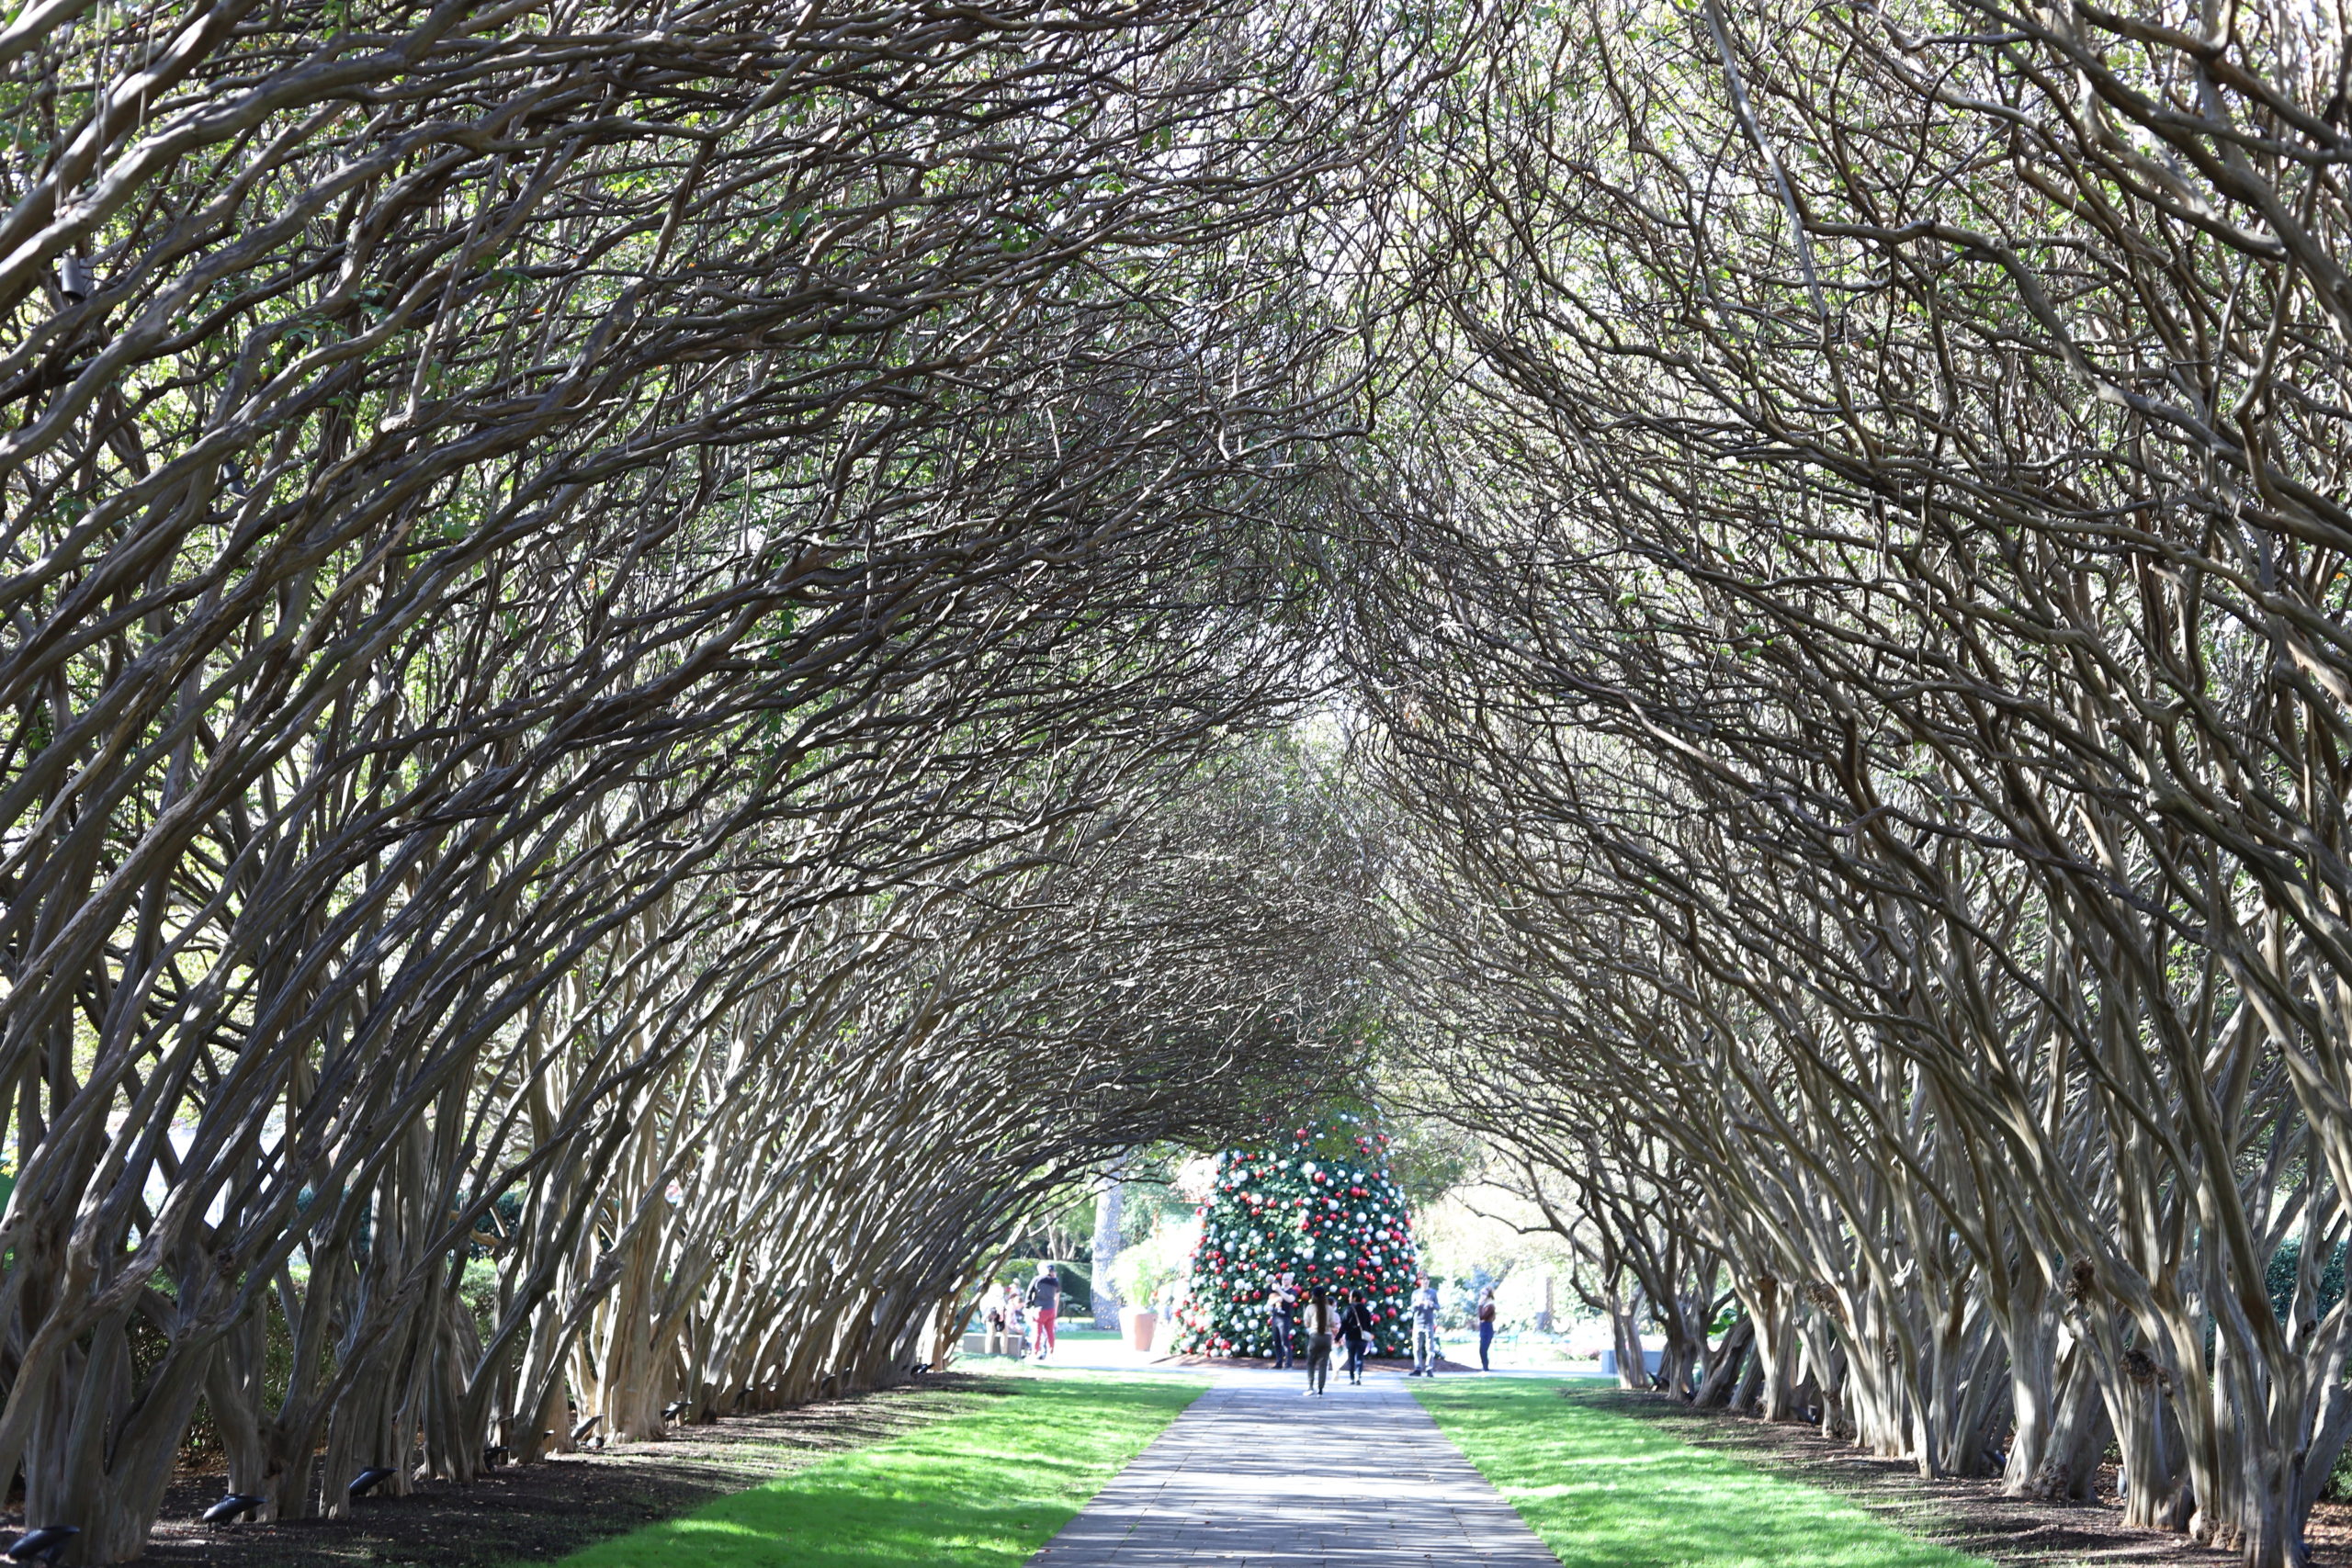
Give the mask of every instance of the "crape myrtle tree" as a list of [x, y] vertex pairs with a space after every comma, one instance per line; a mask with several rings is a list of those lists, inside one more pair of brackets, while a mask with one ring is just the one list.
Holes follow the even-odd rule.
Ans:
[[1420, 1264], [1407, 1202], [1384, 1163], [1388, 1137], [1354, 1115], [1343, 1114], [1218, 1156], [1209, 1201], [1202, 1206], [1203, 1234], [1189, 1263], [1190, 1292], [1178, 1318], [1176, 1350], [1216, 1356], [1273, 1354], [1268, 1296], [1286, 1273], [1301, 1292], [1318, 1287], [1363, 1301], [1374, 1320], [1374, 1354], [1400, 1355], [1410, 1349], [1409, 1296]]
[[[673, 1102], [622, 1146], [644, 1153], [614, 1176], [616, 1214], [649, 1206], [661, 1219], [572, 1261], [578, 1274], [622, 1269], [573, 1351], [571, 1385], [586, 1410], [632, 1436], [658, 1433], [673, 1402], [698, 1416], [760, 1406], [886, 1378], [911, 1359], [941, 1359], [967, 1302], [976, 1258], [1058, 1183], [1116, 1155], [1123, 1136], [1196, 1137], [1282, 1095], [1321, 1083], [1355, 1059], [1328, 1012], [1334, 975], [1367, 965], [1377, 929], [1359, 856], [1333, 833], [1318, 857], [1302, 839], [1303, 823], [1245, 819], [1236, 801], [1266, 803], [1258, 766], [1289, 761], [1267, 751], [1160, 781], [1160, 797], [1130, 796], [1139, 818], [1127, 832], [1058, 846], [1049, 861], [963, 868], [968, 886], [925, 886], [830, 911], [859, 964], [882, 964], [888, 984], [847, 984], [806, 962], [785, 973], [814, 977], [830, 1000], [788, 1024], [807, 1043], [766, 1066], [757, 1082], [711, 1074], [722, 1051], [703, 1036], [704, 1087], [682, 1076]], [[1251, 883], [1249, 868], [1281, 857], [1298, 874], [1276, 899]], [[1160, 918], [1173, 908], [1221, 931], [1214, 947]], [[832, 1203], [855, 1212], [855, 1224], [810, 1228], [808, 1217]], [[755, 1183], [733, 1175], [749, 1149], [770, 1150]], [[1174, 1012], [1193, 1032], [1171, 1051], [1159, 1021]], [[1044, 1168], [1021, 1152], [1043, 1137], [1060, 1154]], [[932, 1237], [910, 1278], [908, 1237]], [[777, 1023], [765, 1001], [751, 1009], [761, 1028]], [[611, 1247], [649, 1255], [617, 1265]]]
[[[1070, 847], [1150, 818], [1174, 777], [1295, 694], [1316, 614], [1283, 540], [1323, 482], [1322, 433], [1349, 413], [1352, 370], [1295, 244], [1304, 217], [1388, 146], [1377, 122], [1437, 56], [1378, 10], [1154, 4], [1101, 8], [253, 6], [41, 7], [8, 28], [0, 289], [0, 1056], [17, 1182], [0, 1223], [0, 1472], [20, 1473], [34, 1522], [76, 1524], [80, 1561], [136, 1555], [199, 1401], [222, 1432], [233, 1483], [280, 1517], [340, 1507], [358, 1467], [463, 1479], [590, 1416], [643, 1434], [648, 1387], [708, 1411], [896, 1376], [1020, 1192], [1088, 1167], [1110, 1119], [1194, 1132], [1322, 1051], [1313, 1020], [1243, 1028], [1272, 1004], [1220, 997], [1194, 1062], [1165, 1065], [1065, 976], [1049, 910], [1083, 908]], [[1032, 1053], [1085, 1041], [1082, 1106], [990, 1093], [988, 1051], [1025, 1037]], [[478, 1321], [458, 1289], [478, 1256], [495, 1258], [498, 1310]], [[766, 1167], [711, 1164], [731, 1138], [769, 1152]]]
[[[1593, 3], [1541, 18], [1444, 92], [1463, 134], [1426, 147], [1409, 199], [1385, 208], [1422, 348], [1365, 457], [1355, 662], [1429, 845], [1425, 962], [1483, 993], [1455, 1042], [1554, 1108], [1510, 1121], [1538, 1168], [1601, 1171], [1621, 1202], [1652, 1189], [1586, 1152], [1592, 1133], [1632, 1125], [1702, 1198], [1665, 1211], [1722, 1258], [1778, 1377], [1812, 1378], [1832, 1425], [1933, 1472], [2000, 1470], [2015, 1490], [2076, 1493], [2110, 1435], [2123, 1457], [2127, 1514], [2273, 1563], [2302, 1559], [2301, 1527], [2352, 1423], [2345, 1310], [2320, 1280], [2346, 1227], [2346, 756], [2342, 23], [2333, 12], [2028, 11], [1999, 5], [1645, 10]], [[2284, 1309], [2269, 1286], [2294, 1243]]]

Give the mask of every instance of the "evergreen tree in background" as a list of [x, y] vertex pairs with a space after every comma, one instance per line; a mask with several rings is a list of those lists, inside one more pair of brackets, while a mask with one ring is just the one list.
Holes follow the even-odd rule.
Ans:
[[1403, 1355], [1409, 1349], [1408, 1299], [1419, 1264], [1405, 1199], [1385, 1168], [1385, 1135], [1369, 1132], [1353, 1117], [1315, 1128], [1300, 1128], [1277, 1145], [1221, 1154], [1211, 1200], [1203, 1209], [1204, 1233], [1191, 1262], [1191, 1298], [1178, 1314], [1175, 1350], [1198, 1354], [1265, 1356], [1272, 1354], [1272, 1332], [1267, 1311], [1268, 1295], [1283, 1271], [1291, 1272], [1302, 1299], [1311, 1287], [1369, 1297], [1376, 1326], [1372, 1354]]

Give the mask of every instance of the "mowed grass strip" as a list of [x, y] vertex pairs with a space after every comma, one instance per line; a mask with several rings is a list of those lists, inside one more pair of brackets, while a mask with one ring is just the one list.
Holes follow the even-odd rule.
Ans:
[[972, 1407], [865, 1450], [841, 1456], [561, 1559], [564, 1568], [764, 1568], [789, 1563], [797, 1568], [928, 1568], [932, 1565], [1018, 1568], [1206, 1387], [1205, 1380], [1176, 1377], [1127, 1378], [1073, 1371], [1004, 1378], [1004, 1392], [973, 1395]]
[[1835, 1495], [1755, 1468], [1729, 1455], [1692, 1447], [1652, 1424], [1595, 1408], [1550, 1381], [1456, 1378], [1420, 1382], [1412, 1389], [1443, 1431], [1510, 1503], [1566, 1568], [1987, 1568], [1983, 1560], [1909, 1537]]

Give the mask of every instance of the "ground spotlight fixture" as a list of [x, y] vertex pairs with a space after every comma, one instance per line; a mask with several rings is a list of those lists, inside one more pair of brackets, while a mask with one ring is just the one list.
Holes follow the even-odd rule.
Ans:
[[571, 1433], [571, 1439], [575, 1443], [583, 1440], [591, 1431], [594, 1429], [603, 1419], [602, 1415], [592, 1415], [573, 1427]]
[[77, 1526], [49, 1526], [29, 1530], [17, 1538], [5, 1551], [5, 1556], [13, 1562], [39, 1562], [53, 1565], [70, 1542], [81, 1533]]
[[673, 1402], [663, 1408], [662, 1416], [665, 1421], [673, 1421], [684, 1415], [688, 1408], [688, 1402], [684, 1400]]
[[217, 1524], [230, 1522], [256, 1510], [267, 1501], [265, 1497], [254, 1495], [230, 1493], [206, 1509], [199, 1517], [199, 1523]]
[[354, 1499], [360, 1498], [395, 1474], [395, 1471], [390, 1467], [375, 1466], [362, 1470], [348, 1485], [348, 1495]]
[[507, 1445], [497, 1444], [485, 1447], [482, 1457], [484, 1469], [495, 1469], [504, 1463], [510, 1451]]

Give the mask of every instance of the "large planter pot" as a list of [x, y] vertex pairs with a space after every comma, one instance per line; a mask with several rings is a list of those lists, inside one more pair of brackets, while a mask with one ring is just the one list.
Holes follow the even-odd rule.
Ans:
[[1149, 1352], [1153, 1346], [1157, 1322], [1156, 1314], [1150, 1309], [1121, 1307], [1120, 1314], [1123, 1336], [1126, 1344], [1138, 1352]]

